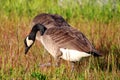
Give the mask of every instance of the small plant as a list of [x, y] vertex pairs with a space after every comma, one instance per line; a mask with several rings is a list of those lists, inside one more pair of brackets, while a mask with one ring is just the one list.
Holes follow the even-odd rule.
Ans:
[[46, 80], [47, 78], [47, 76], [43, 74], [42, 74], [39, 72], [34, 72], [30, 75], [37, 80]]

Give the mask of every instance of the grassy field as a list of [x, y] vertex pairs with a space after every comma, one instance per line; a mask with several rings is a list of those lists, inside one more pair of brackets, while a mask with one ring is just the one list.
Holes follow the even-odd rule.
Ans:
[[[86, 0], [38, 0], [4, 0], [0, 0], [0, 80], [120, 80], [120, 1], [118, 0], [90, 0], [92, 1]], [[50, 67], [41, 68], [40, 69], [39, 64], [47, 62], [54, 62], [53, 58], [50, 56], [48, 52], [44, 50], [43, 46], [37, 40], [35, 43], [32, 47], [27, 55], [24, 54], [24, 39], [26, 36], [30, 31], [30, 27], [29, 27], [32, 20], [36, 15], [41, 13], [45, 13], [58, 14], [64, 17], [67, 22], [72, 26], [76, 28], [85, 34], [86, 36], [96, 48], [99, 51], [104, 54], [104, 56], [99, 58], [90, 57], [88, 58], [83, 58], [80, 62], [76, 63], [76, 68], [73, 74], [70, 73], [70, 66], [68, 62], [64, 61], [62, 61], [62, 63], [60, 67], [56, 67], [56, 68], [52, 66]]]

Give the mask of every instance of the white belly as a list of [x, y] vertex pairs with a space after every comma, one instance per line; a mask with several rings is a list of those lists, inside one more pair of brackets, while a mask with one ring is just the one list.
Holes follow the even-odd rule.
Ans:
[[81, 52], [76, 50], [68, 49], [60, 48], [60, 50], [63, 54], [61, 57], [62, 59], [70, 61], [78, 61], [83, 57], [87, 57], [91, 55], [92, 54], [84, 53], [86, 52]]

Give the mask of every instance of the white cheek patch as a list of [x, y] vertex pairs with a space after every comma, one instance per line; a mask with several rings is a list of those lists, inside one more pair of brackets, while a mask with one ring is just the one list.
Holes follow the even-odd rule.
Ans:
[[85, 53], [87, 52], [82, 52], [77, 50], [69, 49], [60, 48], [60, 50], [63, 54], [61, 57], [62, 59], [70, 61], [78, 61], [83, 57], [87, 57], [91, 55], [92, 54]]
[[32, 45], [33, 41], [34, 40], [29, 40], [27, 36], [26, 40], [27, 44], [28, 47]]

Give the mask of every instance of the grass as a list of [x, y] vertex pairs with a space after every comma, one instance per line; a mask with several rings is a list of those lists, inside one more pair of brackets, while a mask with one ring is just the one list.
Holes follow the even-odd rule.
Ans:
[[[96, 0], [89, 1], [87, 0], [80, 2], [80, 0], [72, 1], [66, 0], [62, 2], [61, 1], [63, 0], [55, 0], [57, 1], [51, 0], [39, 0], [41, 1], [35, 0], [29, 0], [31, 1], [23, 0], [0, 0], [0, 54], [0, 80], [20, 79], [21, 80], [119, 80], [120, 78], [120, 24], [120, 3], [118, 0], [114, 1], [115, 0], [109, 0], [107, 3], [99, 2]], [[83, 58], [79, 63], [76, 63], [76, 69], [74, 73], [72, 75], [70, 74], [69, 63], [65, 61], [62, 61], [62, 65], [61, 66], [57, 68], [53, 67], [49, 67], [43, 68], [38, 67], [39, 64], [47, 62], [54, 62], [53, 58], [50, 56], [48, 52], [47, 53], [38, 41], [37, 40], [27, 55], [24, 54], [24, 45], [23, 41], [26, 36], [30, 31], [29, 27], [32, 20], [34, 16], [35, 16], [40, 13], [45, 13], [58, 14], [62, 16], [66, 19], [68, 23], [82, 32], [83, 32], [96, 48], [98, 50], [104, 54], [104, 56], [99, 58], [95, 58], [91, 57], [87, 58]], [[67, 69], [65, 68], [68, 67]]]

